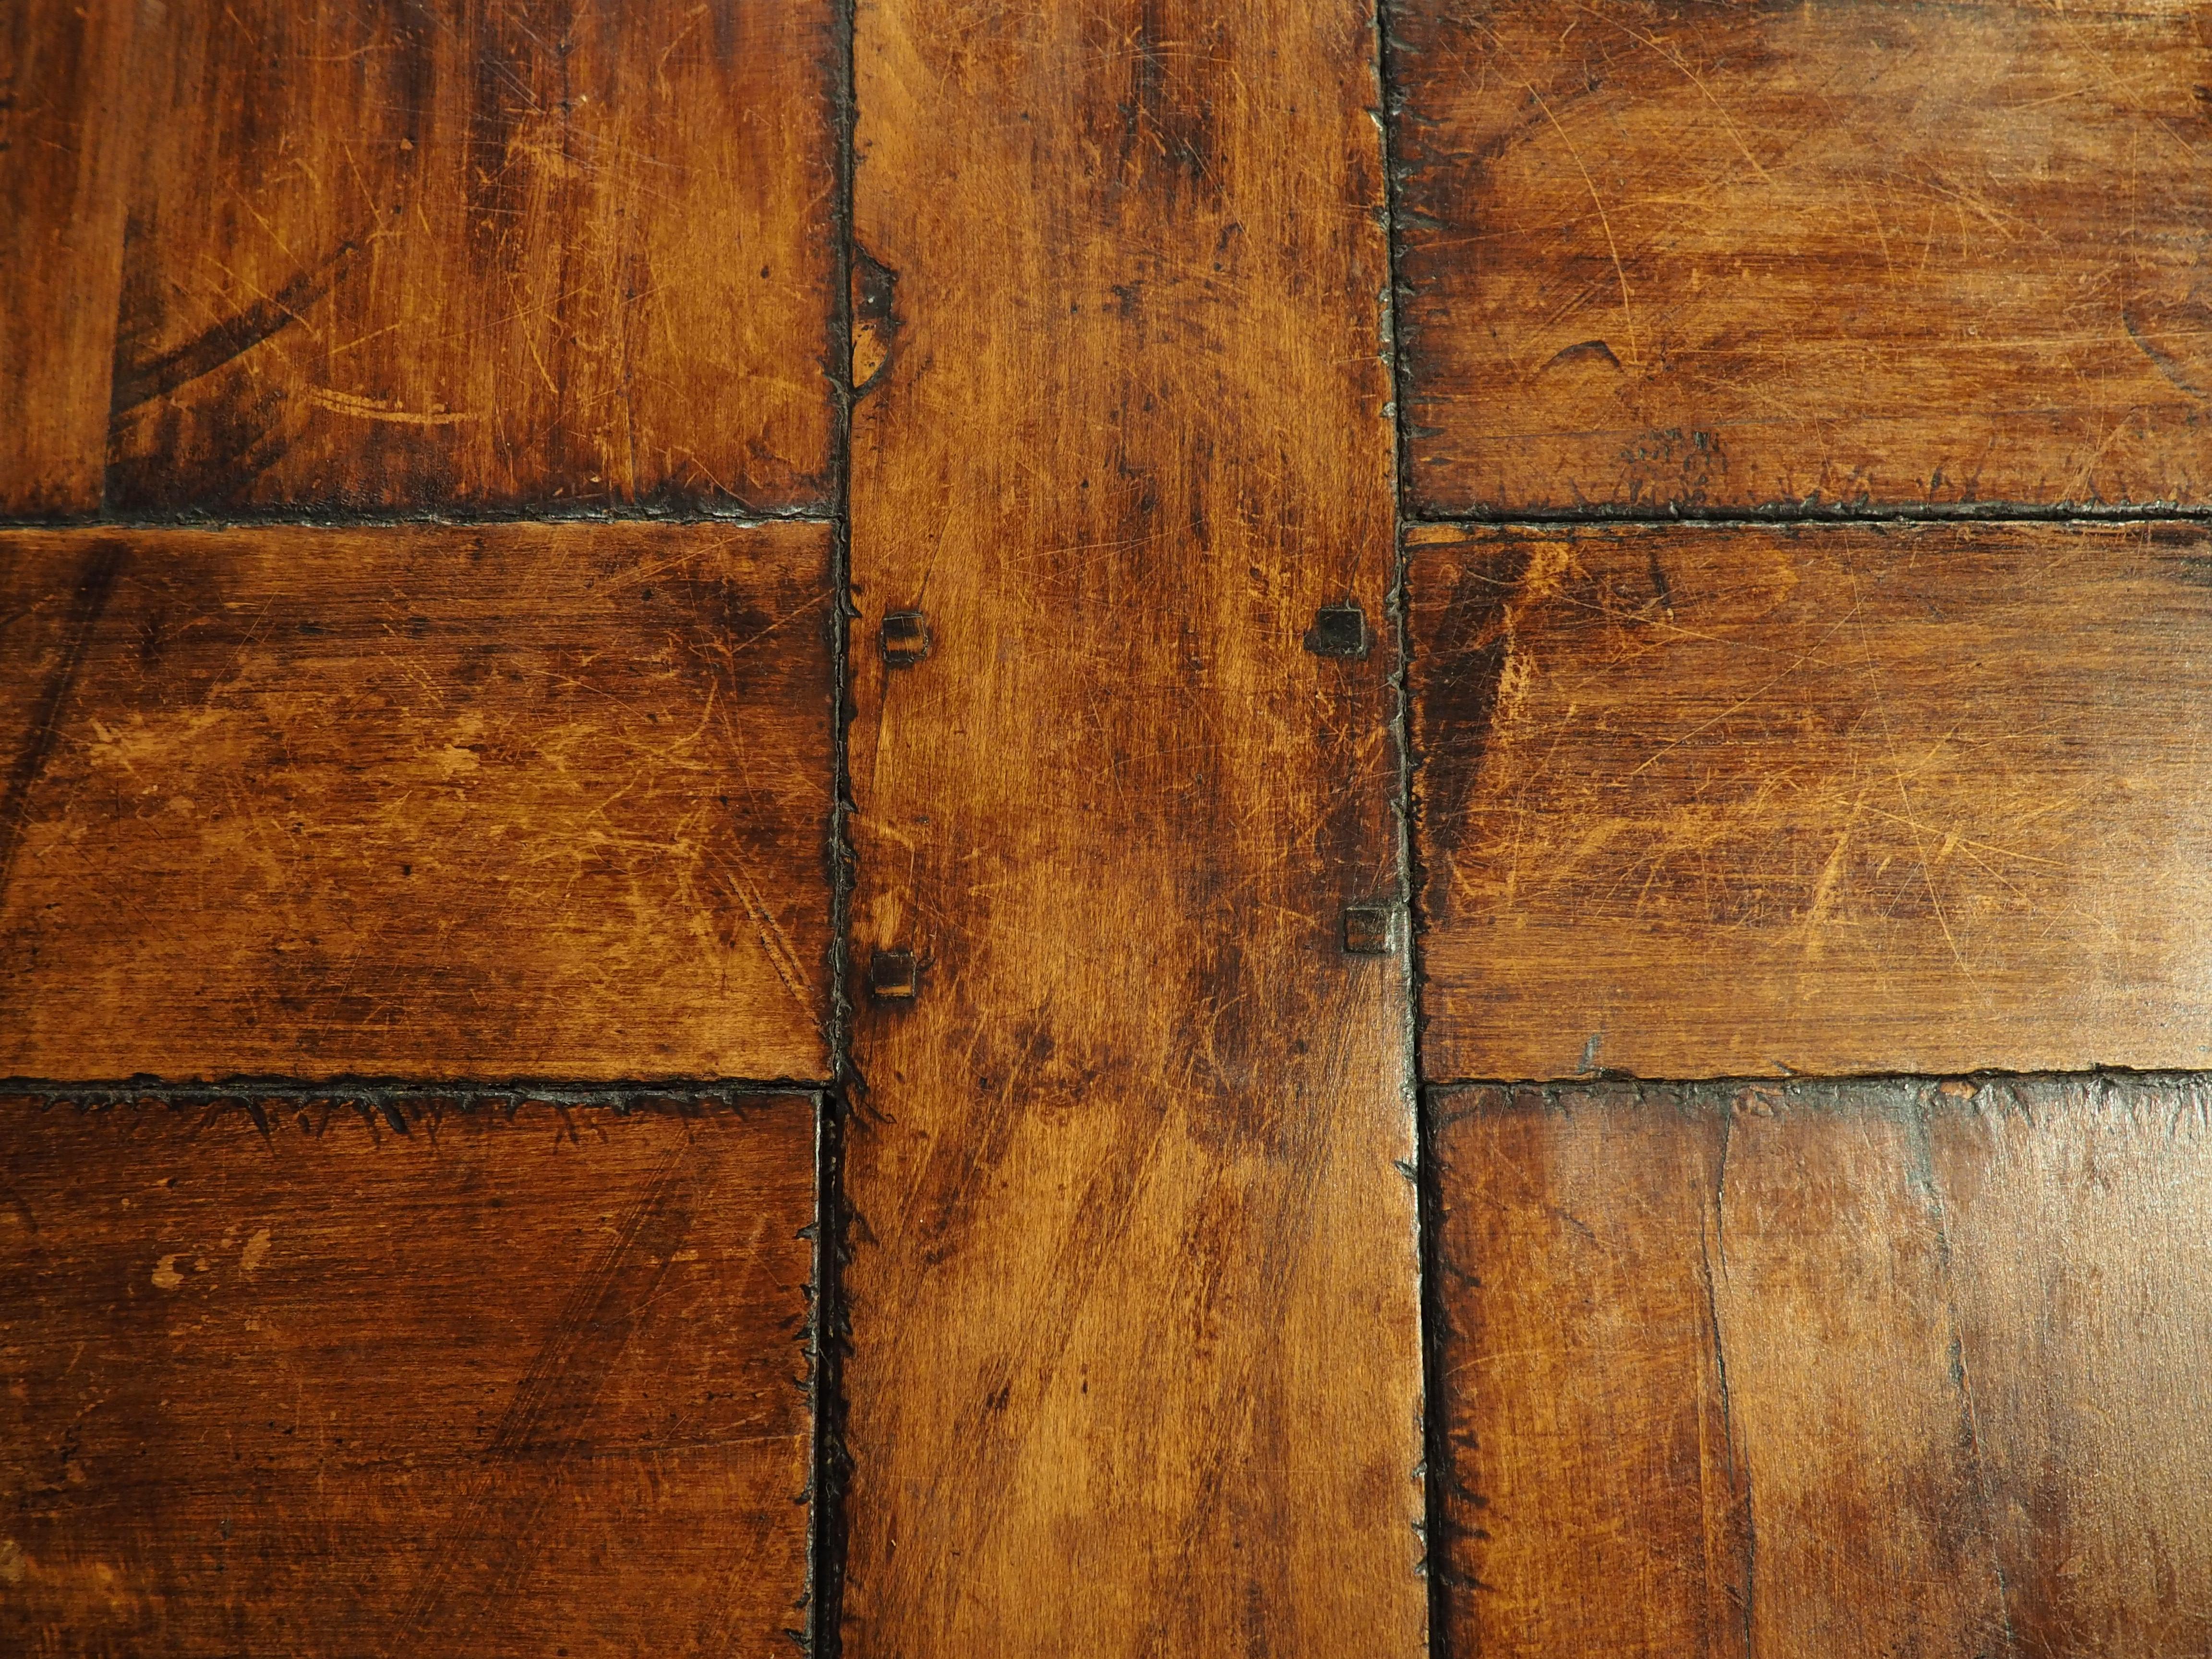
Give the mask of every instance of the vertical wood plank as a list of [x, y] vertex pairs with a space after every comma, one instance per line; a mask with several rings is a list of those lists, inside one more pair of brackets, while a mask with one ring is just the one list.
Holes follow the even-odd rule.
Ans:
[[1962, 1352], [1991, 1488], [2011, 1620], [2023, 1653], [2039, 1659], [2202, 1653], [2212, 1619], [2203, 1588], [2212, 1581], [2212, 1249], [2203, 1219], [2212, 1210], [2212, 1087], [2196, 1077], [1994, 1080], [1945, 1085], [1952, 1105], [1934, 1117], [1934, 1160], [1951, 1222]]
[[1658, 1088], [1632, 1107], [1618, 1091], [1474, 1088], [1437, 1096], [1441, 1396], [1436, 1402], [1447, 1444], [1436, 1565], [1447, 1655], [1746, 1656], [1752, 1566], [1749, 1496], [1717, 1341], [1716, 1251], [1723, 1124]]
[[121, 274], [123, 210], [118, 183], [134, 95], [125, 76], [135, 8], [118, 0], [14, 0], [0, 11], [0, 515], [40, 517], [88, 514], [99, 507], [108, 414], [108, 378]]
[[[1389, 643], [1344, 658], [1305, 649], [1319, 608], [1354, 601], [1379, 631], [1391, 584], [1391, 452], [1378, 323], [1385, 269], [1371, 17], [1356, 4], [1152, 0], [981, 12], [948, 0], [877, 0], [857, 13], [857, 222], [872, 386], [855, 413], [853, 483], [855, 1060], [864, 1084], [848, 1155], [853, 1223], [848, 1652], [904, 1657], [1144, 1652], [1415, 1656], [1422, 1646], [1417, 1282], [1404, 949], [1346, 954], [1340, 908], [1401, 895]], [[894, 668], [878, 647], [887, 614], [924, 612], [930, 653]]]
[[2021, 1650], [2007, 1621], [2000, 1541], [2004, 1471], [1986, 1456], [1962, 1347], [1953, 1249], [1929, 1138], [1924, 1085], [1881, 1083], [1449, 1089], [1438, 1095], [1439, 1284], [1445, 1535], [1439, 1542], [1448, 1651], [1456, 1655], [1627, 1653], [1804, 1659], [1840, 1652], [2000, 1656]]
[[1797, 1657], [1851, 1652], [2002, 1656], [2014, 1650], [2004, 1618], [1986, 1483], [1958, 1351], [1941, 1210], [1929, 1176], [1926, 1138], [1911, 1085], [1812, 1086], [1792, 1098], [1753, 1087], [1712, 1102], [1729, 1121], [1718, 1191], [1717, 1328], [1739, 1444], [1749, 1476], [1753, 1560], [1748, 1623], [1754, 1655]]

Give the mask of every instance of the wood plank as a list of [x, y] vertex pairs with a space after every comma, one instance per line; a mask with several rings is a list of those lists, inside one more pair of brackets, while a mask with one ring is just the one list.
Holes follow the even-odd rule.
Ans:
[[2201, 5], [2118, 0], [1840, 0], [1818, 6], [1668, 0], [1413, 1], [1393, 11], [1411, 495], [1423, 514], [1978, 503], [2189, 503], [2212, 501], [2212, 297], [2203, 252], [2212, 228], [2212, 18]]
[[1724, 1126], [1717, 1115], [1686, 1116], [1674, 1093], [1472, 1088], [1435, 1096], [1439, 1391], [1434, 1401], [1446, 1455], [1437, 1481], [1439, 1533], [1434, 1557], [1443, 1654], [1616, 1655], [1667, 1659], [1744, 1652], [1753, 1554], [1748, 1492], [1716, 1338], [1717, 1306], [1711, 1269]]
[[2212, 1494], [2202, 1475], [2212, 1459], [2212, 1259], [2203, 1218], [2212, 1210], [2212, 1096], [2203, 1077], [1987, 1080], [1951, 1085], [1960, 1104], [1935, 1119], [1933, 1166], [1948, 1206], [1964, 1367], [1972, 1386], [2007, 1585], [2009, 1617], [2023, 1652], [2045, 1659], [2087, 1659], [2105, 1654], [2176, 1656], [2203, 1651], [2211, 1616], [2202, 1591], [2212, 1579]]
[[826, 861], [833, 775], [830, 527], [798, 522], [763, 526], [658, 525], [15, 532], [0, 538], [0, 703], [9, 770], [0, 811], [0, 1077], [206, 1079], [229, 1075], [623, 1079], [825, 1077], [830, 908]]
[[806, 1619], [814, 1119], [805, 1096], [564, 1103], [383, 1097], [372, 1103], [301, 1097], [87, 1109], [19, 1098], [1, 1103], [0, 1310], [0, 1647], [28, 1656], [103, 1653], [358, 1655], [362, 1653], [784, 1654]]
[[2212, 908], [2202, 902], [2211, 863], [2212, 532], [2168, 525], [1424, 530], [1412, 537], [1419, 831], [1424, 864], [1425, 1068], [1436, 1079], [1563, 1077], [1597, 1069], [1654, 1077], [2203, 1066], [2212, 1054]]
[[829, 362], [836, 276], [835, 7], [779, 0], [580, 0], [547, 10], [442, 1], [411, 7], [246, 0], [221, 9], [94, 0], [100, 28], [130, 29], [128, 158], [112, 174], [127, 225], [113, 361], [65, 401], [112, 408], [106, 499], [118, 512], [301, 507], [485, 508], [665, 501], [776, 509], [823, 504], [830, 493], [834, 419]]
[[123, 195], [118, 185], [124, 136], [129, 8], [77, 0], [13, 0], [0, 15], [0, 271], [8, 294], [0, 313], [0, 514], [28, 518], [90, 513], [100, 505], [107, 422], [108, 384], [122, 269]]
[[[852, 1226], [847, 1650], [963, 1659], [1054, 1652], [1422, 1653], [1417, 1265], [1403, 933], [1376, 956], [1346, 953], [1343, 906], [1401, 897], [1389, 635], [1362, 658], [1308, 652], [1317, 611], [1352, 599], [1382, 634], [1392, 574], [1391, 453], [1376, 303], [1386, 275], [1370, 8], [1256, 0], [1226, 8], [1152, 0], [977, 15], [951, 0], [875, 0], [857, 15], [858, 224], [871, 388], [856, 410], [853, 478], [855, 1064], [864, 1083], [847, 1152]], [[914, 611], [896, 634], [905, 666], [883, 660], [885, 618]]]
[[2212, 1534], [2200, 1471], [2212, 1449], [2212, 1266], [2196, 1220], [2212, 1195], [2212, 1097], [2201, 1078], [2137, 1076], [2008, 1080], [1480, 1086], [1437, 1096], [1444, 1520], [1439, 1553], [1450, 1652], [1727, 1654], [1795, 1659], [1844, 1652], [2176, 1656], [2201, 1650]]
[[1751, 1654], [1819, 1656], [1855, 1651], [1994, 1656], [2013, 1652], [1972, 1399], [1958, 1369], [1958, 1336], [1940, 1200], [1927, 1180], [1928, 1140], [1914, 1086], [1807, 1086], [1786, 1097], [1750, 1087], [1719, 1099], [1729, 1122], [1717, 1183], [1718, 1215], [1713, 1242], [1717, 1367], [1723, 1368], [1753, 1550], [1746, 1599]]

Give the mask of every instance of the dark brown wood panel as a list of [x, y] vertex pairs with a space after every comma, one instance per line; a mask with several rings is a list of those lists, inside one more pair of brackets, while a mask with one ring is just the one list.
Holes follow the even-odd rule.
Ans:
[[763, 526], [598, 525], [220, 532], [15, 532], [0, 539], [0, 704], [9, 769], [0, 807], [0, 1077], [759, 1078], [826, 1076], [833, 716], [830, 526], [796, 523]]
[[24, 374], [37, 448], [0, 481], [0, 496], [22, 508], [82, 507], [104, 461], [108, 505], [118, 510], [349, 506], [418, 509], [673, 500], [768, 509], [821, 504], [830, 493], [833, 414], [828, 360], [836, 276], [834, 8], [822, 0], [568, 4], [527, 10], [444, 0], [409, 7], [368, 0], [242, 0], [228, 7], [91, 0], [79, 18], [41, 1], [21, 23], [43, 126], [82, 137], [76, 175], [58, 155], [10, 165], [18, 221], [9, 248], [56, 292], [20, 315], [33, 344]]
[[107, 390], [122, 263], [123, 198], [117, 178], [123, 150], [118, 131], [128, 98], [124, 76], [131, 7], [75, 0], [13, 0], [0, 14], [0, 514], [33, 517], [91, 513], [100, 502], [107, 418]]
[[2203, 1251], [2186, 1218], [2212, 1198], [2212, 1099], [2199, 1079], [2132, 1077], [1996, 1081], [1480, 1086], [1439, 1091], [1437, 1109], [1445, 1525], [1439, 1543], [1450, 1653], [1717, 1655], [1796, 1659], [1851, 1651], [2002, 1656], [2185, 1655], [2203, 1646], [2198, 1589], [2212, 1573], [2203, 1484], [2212, 1307]]
[[[858, 15], [860, 372], [853, 473], [855, 1060], [862, 1083], [848, 1152], [852, 1220], [848, 1651], [920, 1659], [1131, 1652], [1420, 1655], [1422, 1644], [1417, 1285], [1403, 932], [1392, 732], [1390, 441], [1378, 315], [1386, 268], [1370, 8], [1301, 0], [1022, 8], [985, 15], [944, 0], [887, 0]], [[1346, 952], [1346, 902], [1386, 907], [1351, 934], [1376, 954]]]
[[0, 1646], [17, 1655], [787, 1654], [807, 1615], [814, 1113], [804, 1095], [605, 1103], [298, 1098], [84, 1108], [19, 1098], [0, 1102]]
[[1424, 514], [1930, 503], [2190, 503], [2212, 501], [2212, 16], [2200, 5], [2023, 0], [1843, 0], [1824, 5], [1663, 0], [1408, 0], [1394, 9], [1403, 300], [1413, 496]]
[[2212, 936], [2205, 921], [2212, 823], [2212, 530], [2170, 525], [1420, 530], [1412, 535], [1416, 739], [1424, 871], [1425, 1070], [1437, 1079], [1565, 1077], [1601, 1070], [1657, 1077], [2201, 1066], [2212, 1059]]

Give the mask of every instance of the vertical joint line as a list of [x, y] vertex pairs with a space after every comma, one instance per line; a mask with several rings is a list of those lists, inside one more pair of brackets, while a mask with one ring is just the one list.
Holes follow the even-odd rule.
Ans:
[[843, 1202], [844, 1138], [854, 1075], [849, 995], [850, 920], [854, 876], [848, 825], [852, 809], [849, 774], [851, 567], [852, 288], [856, 89], [855, 0], [837, 0], [833, 14], [830, 88], [836, 126], [833, 284], [826, 378], [832, 390], [831, 702], [833, 781], [827, 860], [830, 884], [830, 1087], [817, 1096], [814, 1332], [812, 1346], [813, 1440], [809, 1546], [810, 1595], [805, 1645], [811, 1659], [837, 1659], [841, 1652], [846, 1533], [844, 1498], [850, 1460], [845, 1443], [842, 1365], [850, 1331], [842, 1294], [847, 1233]]
[[1422, 886], [1414, 816], [1410, 677], [1413, 643], [1410, 628], [1408, 564], [1402, 529], [1408, 500], [1407, 368], [1399, 331], [1399, 198], [1395, 136], [1397, 103], [1392, 77], [1391, 0], [1376, 0], [1374, 19], [1376, 114], [1383, 189], [1384, 285], [1378, 319], [1390, 404], [1392, 575], [1389, 620], [1397, 652], [1390, 677], [1393, 737], [1396, 752], [1395, 817], [1401, 899], [1406, 915], [1404, 1066], [1414, 1121], [1419, 1340], [1421, 1379], [1422, 1543], [1430, 1656], [1443, 1659], [1447, 1644], [1445, 1587], [1449, 1534], [1444, 1504], [1450, 1455], [1443, 1410], [1443, 1308], [1438, 1267], [1442, 1214], [1433, 1099], [1421, 1076], [1419, 1041], [1425, 980], [1419, 903]]

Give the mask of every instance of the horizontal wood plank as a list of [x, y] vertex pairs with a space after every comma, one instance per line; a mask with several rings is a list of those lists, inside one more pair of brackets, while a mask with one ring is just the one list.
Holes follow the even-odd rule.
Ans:
[[391, 1076], [417, 1078], [819, 1078], [826, 1076], [833, 693], [829, 526], [599, 526], [11, 532], [0, 538], [0, 1075], [47, 1079]]
[[2057, 8], [2029, 0], [1842, 0], [1818, 6], [1678, 0], [1414, 0], [1393, 10], [1411, 496], [1424, 514], [1964, 503], [2191, 503], [2212, 501], [2212, 297], [2203, 252], [2212, 226], [2212, 19], [2200, 5], [2101, 0]]
[[287, 1098], [105, 1108], [0, 1100], [0, 1648], [30, 1659], [95, 1654], [785, 1654], [806, 1623], [814, 1116], [808, 1097], [590, 1103]]
[[548, 13], [441, 0], [419, 6], [244, 0], [223, 8], [94, 0], [72, 11], [40, 0], [17, 54], [31, 81], [33, 124], [0, 170], [31, 305], [10, 306], [27, 353], [0, 383], [32, 398], [36, 448], [0, 475], [0, 501], [18, 511], [94, 507], [103, 466], [106, 505], [125, 514], [214, 508], [489, 508], [666, 500], [774, 510], [826, 502], [832, 471], [836, 80], [834, 7], [819, 0], [582, 3]]
[[1437, 1096], [1445, 1527], [1439, 1550], [1449, 1652], [1539, 1656], [1593, 1652], [1806, 1659], [1839, 1652], [2179, 1656], [2202, 1645], [2195, 1590], [2212, 1571], [2201, 1468], [2212, 1447], [2212, 1295], [2193, 1214], [2212, 1199], [2212, 1098], [2199, 1079], [2126, 1077], [2000, 1081], [1476, 1086]]
[[[871, 0], [857, 14], [859, 315], [852, 486], [854, 1114], [846, 1155], [852, 1219], [846, 1652], [915, 1659], [1027, 1659], [1046, 1653], [1419, 1656], [1424, 1650], [1413, 1120], [1395, 737], [1391, 453], [1378, 303], [1388, 276], [1371, 7], [1360, 0], [1127, 0], [978, 13], [962, 0]], [[1379, 919], [1346, 949], [1347, 904]]]
[[1419, 831], [1424, 860], [1425, 1068], [1437, 1079], [1565, 1077], [1601, 1069], [1649, 1077], [2202, 1066], [2212, 1054], [2212, 933], [2206, 877], [2212, 860], [2212, 531], [2173, 525], [1418, 530], [1411, 556]]

